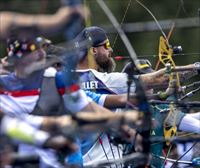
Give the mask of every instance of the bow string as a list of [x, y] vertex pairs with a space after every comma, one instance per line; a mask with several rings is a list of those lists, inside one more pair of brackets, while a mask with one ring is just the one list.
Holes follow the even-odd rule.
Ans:
[[[150, 151], [150, 143], [149, 143], [151, 124], [151, 112], [149, 104], [141, 82], [133, 76], [132, 77], [136, 85], [137, 91], [138, 89], [137, 96], [139, 106], [139, 110], [142, 112], [144, 112], [143, 123], [143, 128], [142, 132], [143, 140], [143, 153], [146, 154], [145, 165], [148, 161], [148, 154]], [[137, 57], [136, 53], [131, 44], [128, 38], [122, 29], [120, 24], [119, 24], [117, 20], [111, 11], [108, 7], [103, 0], [96, 0], [99, 5], [106, 15], [117, 31], [125, 46], [129, 54], [133, 64], [133, 66], [136, 70], [137, 68], [137, 63], [136, 65]]]

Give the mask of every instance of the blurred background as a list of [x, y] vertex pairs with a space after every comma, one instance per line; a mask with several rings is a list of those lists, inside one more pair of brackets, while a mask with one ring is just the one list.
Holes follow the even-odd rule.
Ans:
[[[169, 41], [172, 46], [182, 46], [184, 55], [179, 55], [174, 58], [177, 65], [189, 64], [200, 60], [200, 0], [164, 0], [160, 1], [156, 0], [140, 0], [144, 5], [148, 7], [160, 23], [165, 33], [168, 34], [171, 27], [175, 22], [175, 26]], [[158, 53], [159, 37], [161, 36], [161, 32], [150, 14], [134, 0], [104, 0], [114, 15], [121, 24], [138, 56], [141, 58], [147, 58], [152, 62], [153, 68], [157, 60], [156, 56]], [[57, 0], [0, 0], [0, 11], [11, 11], [29, 14], [52, 14], [56, 12], [61, 5], [61, 1]], [[113, 47], [115, 55], [127, 57], [128, 53], [122, 41], [119, 36], [116, 39], [117, 33], [107, 17], [99, 6], [96, 0], [83, 0], [84, 4], [88, 6], [91, 14], [89, 20], [87, 21], [87, 25], [96, 25], [105, 28], [108, 33], [112, 46], [116, 38], [115, 46]], [[62, 43], [64, 40], [62, 33], [59, 32], [49, 38], [55, 43]], [[1, 40], [0, 45], [0, 57], [4, 57], [6, 52], [5, 44], [5, 40]], [[123, 59], [117, 62], [117, 71], [119, 71], [128, 59]]]

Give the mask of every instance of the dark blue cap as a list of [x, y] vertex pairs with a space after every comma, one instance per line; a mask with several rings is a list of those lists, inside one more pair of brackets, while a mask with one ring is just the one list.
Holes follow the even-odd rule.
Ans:
[[108, 38], [105, 31], [102, 28], [94, 26], [92, 27], [88, 27], [82, 30], [80, 34], [76, 37], [76, 41], [79, 42], [86, 41], [87, 39], [89, 43], [90, 41], [90, 45], [94, 47], [97, 46], [107, 39], [108, 39]]
[[83, 45], [86, 47], [81, 47], [80, 52], [80, 57], [83, 57], [87, 55], [88, 48], [92, 46], [95, 47], [96, 47], [103, 42], [108, 39], [108, 38], [105, 31], [102, 28], [95, 26], [91, 27], [88, 27], [82, 30], [79, 34], [75, 39], [75, 40], [78, 44], [78, 46], [83, 46]]

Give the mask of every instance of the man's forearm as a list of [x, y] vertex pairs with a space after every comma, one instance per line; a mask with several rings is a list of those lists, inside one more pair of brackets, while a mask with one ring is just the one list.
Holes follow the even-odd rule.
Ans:
[[[51, 33], [57, 33], [59, 29], [60, 31], [66, 25], [69, 20], [70, 16], [74, 13], [77, 13], [81, 15], [81, 17], [86, 18], [88, 17], [89, 13], [88, 9], [84, 10], [84, 7], [80, 5], [81, 6], [73, 7], [67, 7], [67, 6], [59, 8], [58, 11], [54, 14], [48, 14], [50, 15], [44, 14], [39, 15], [33, 14], [25, 14], [13, 12], [3, 11], [5, 12], [0, 12], [0, 21], [1, 25], [0, 34], [0, 38], [2, 39], [6, 38], [9, 34], [11, 30], [11, 28], [10, 30], [11, 25], [15, 25], [17, 27], [36, 26], [40, 32], [47, 34], [50, 32]], [[83, 12], [86, 11], [86, 13]]]
[[[149, 85], [161, 84], [163, 85], [168, 83], [169, 81], [169, 73], [165, 72], [168, 70], [165, 68], [163, 68], [159, 70], [151, 73], [147, 74], [140, 75], [140, 78], [143, 83], [148, 86]], [[171, 71], [171, 72], [175, 72], [179, 73], [180, 78], [184, 80], [184, 78], [187, 79], [193, 76], [198, 74], [197, 69], [197, 67], [195, 67], [195, 64], [190, 64], [188, 65], [180, 66], [176, 66], [174, 69], [172, 66]]]
[[159, 84], [168, 83], [169, 79], [169, 75], [167, 74], [166, 73], [166, 68], [163, 68], [159, 70], [148, 74], [144, 74], [140, 75], [140, 80], [146, 85], [150, 85]]

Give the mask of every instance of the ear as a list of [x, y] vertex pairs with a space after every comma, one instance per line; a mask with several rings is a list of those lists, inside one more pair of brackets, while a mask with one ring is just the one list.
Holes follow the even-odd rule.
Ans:
[[92, 46], [92, 51], [95, 56], [97, 52], [97, 48], [93, 47]]

